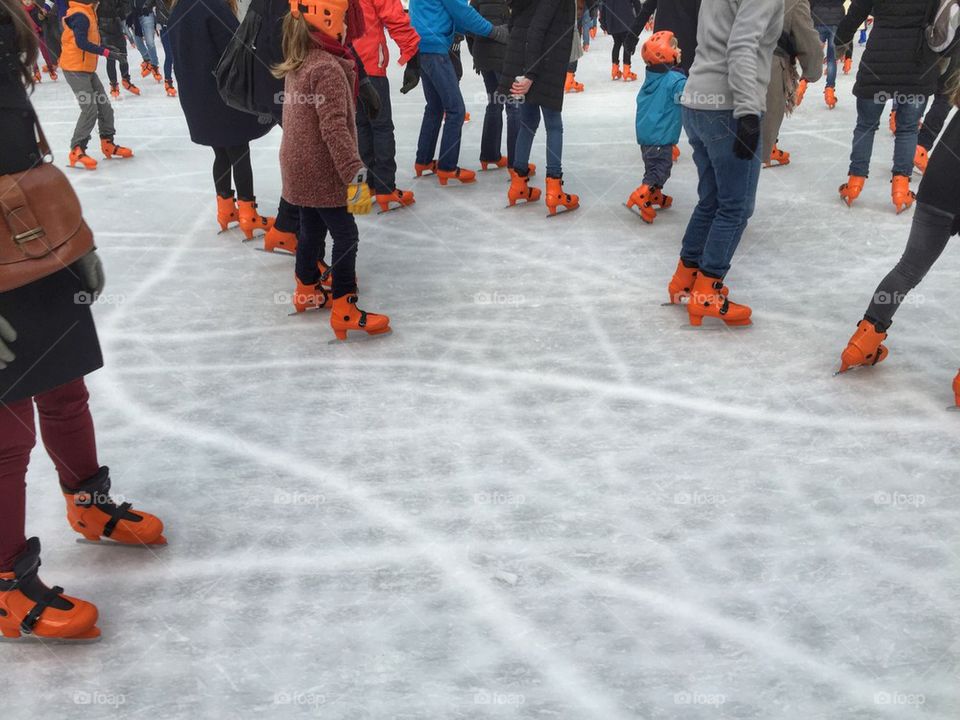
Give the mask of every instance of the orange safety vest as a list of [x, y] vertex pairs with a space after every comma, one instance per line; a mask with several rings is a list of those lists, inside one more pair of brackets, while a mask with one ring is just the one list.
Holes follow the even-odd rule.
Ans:
[[[62, 48], [60, 58], [60, 64], [63, 71], [82, 72], [96, 72], [99, 55], [82, 50], [77, 47], [76, 40], [73, 30], [64, 21], [62, 37]], [[70, 2], [64, 19], [76, 14], [83, 14], [88, 18], [90, 27], [87, 34], [89, 42], [99, 45], [101, 40], [96, 13], [92, 5], [76, 2]]]

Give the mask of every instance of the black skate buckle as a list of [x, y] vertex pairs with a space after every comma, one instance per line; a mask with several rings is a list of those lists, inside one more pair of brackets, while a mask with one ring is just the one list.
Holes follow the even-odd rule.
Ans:
[[362, 328], [366, 327], [367, 321], [367, 312], [360, 310], [360, 319], [358, 323], [358, 327]]
[[24, 618], [20, 627], [21, 631], [25, 634], [31, 634], [34, 627], [40, 619], [42, 614], [64, 591], [63, 587], [55, 586], [52, 588], [48, 589]]
[[111, 536], [120, 520], [124, 519], [124, 515], [129, 511], [132, 506], [128, 501], [121, 504], [121, 505], [111, 509], [110, 514], [111, 515], [110, 520], [104, 525], [103, 535], [108, 538]]

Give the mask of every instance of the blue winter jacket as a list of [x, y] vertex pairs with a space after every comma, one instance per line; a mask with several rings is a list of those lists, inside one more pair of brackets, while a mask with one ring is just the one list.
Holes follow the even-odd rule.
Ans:
[[488, 37], [494, 26], [468, 4], [468, 0], [410, 0], [410, 22], [420, 36], [420, 52], [446, 55], [451, 47], [455, 33]]
[[682, 125], [680, 98], [687, 79], [685, 75], [677, 70], [667, 69], [662, 66], [647, 66], [644, 82], [637, 96], [636, 127], [637, 142], [641, 145], [676, 145], [679, 141]]

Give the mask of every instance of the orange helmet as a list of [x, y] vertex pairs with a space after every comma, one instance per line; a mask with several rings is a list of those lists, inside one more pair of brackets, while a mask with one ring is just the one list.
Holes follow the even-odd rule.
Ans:
[[311, 27], [331, 37], [336, 38], [343, 36], [345, 31], [345, 19], [348, 8], [348, 0], [289, 0], [292, 16], [297, 17], [302, 16]]
[[656, 65], [660, 64], [675, 65], [680, 62], [681, 52], [675, 35], [669, 31], [660, 31], [653, 34], [642, 46], [641, 55], [644, 62], [649, 65]]

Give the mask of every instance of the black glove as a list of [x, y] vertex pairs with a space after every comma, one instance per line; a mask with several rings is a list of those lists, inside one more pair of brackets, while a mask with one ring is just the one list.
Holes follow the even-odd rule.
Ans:
[[359, 95], [364, 112], [369, 120], [375, 120], [379, 115], [381, 107], [381, 99], [378, 92], [368, 77], [364, 77], [359, 84]]
[[448, 53], [458, 81], [462, 80], [463, 72], [463, 67], [459, 50], [459, 43], [458, 41]]
[[750, 160], [754, 158], [759, 144], [761, 132], [761, 118], [757, 115], [747, 115], [737, 119], [737, 133], [733, 150], [736, 157], [743, 160]]
[[487, 37], [492, 41], [503, 44], [508, 44], [510, 35], [507, 25], [497, 25], [492, 28], [491, 34]]
[[418, 85], [420, 81], [420, 67], [419, 54], [415, 54], [406, 64], [403, 77], [403, 83], [400, 92], [406, 94]]
[[118, 61], [125, 61], [127, 57], [125, 50], [109, 45], [104, 45], [105, 49], [109, 51], [108, 59], [112, 58]]

